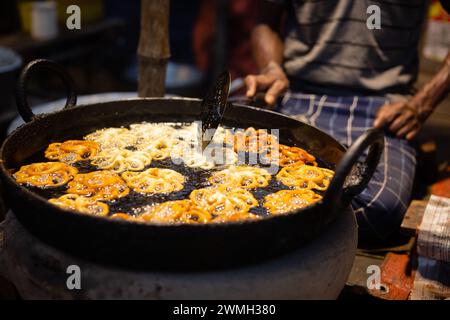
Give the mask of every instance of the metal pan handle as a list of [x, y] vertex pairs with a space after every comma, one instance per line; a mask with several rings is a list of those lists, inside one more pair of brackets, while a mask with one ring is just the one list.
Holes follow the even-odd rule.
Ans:
[[37, 59], [27, 64], [23, 69], [18, 80], [16, 90], [16, 101], [19, 114], [25, 122], [29, 122], [38, 117], [33, 112], [28, 102], [26, 90], [29, 77], [36, 69], [44, 69], [52, 72], [58, 75], [62, 80], [66, 89], [67, 98], [66, 103], [64, 108], [69, 108], [76, 105], [77, 97], [74, 88], [74, 84], [72, 78], [67, 73], [61, 65], [53, 61], [45, 59]]
[[[341, 204], [347, 206], [354, 197], [364, 190], [375, 171], [384, 148], [384, 131], [380, 129], [369, 129], [354, 142], [346, 152], [336, 168], [334, 176], [324, 196], [324, 203], [332, 207], [329, 208], [335, 208]], [[354, 166], [367, 148], [369, 148], [368, 154], [363, 163], [358, 167]]]

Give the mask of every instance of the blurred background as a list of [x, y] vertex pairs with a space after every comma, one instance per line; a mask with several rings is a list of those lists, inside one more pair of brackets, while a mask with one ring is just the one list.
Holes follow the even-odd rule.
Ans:
[[[140, 0], [67, 0], [43, 1], [1, 0], [0, 5], [0, 66], [2, 127], [16, 115], [13, 94], [16, 79], [21, 66], [36, 58], [46, 58], [54, 60], [64, 65], [74, 79], [78, 95], [105, 92], [136, 91], [138, 71], [137, 57], [140, 23]], [[166, 84], [167, 93], [193, 97], [198, 97], [203, 95], [211, 78], [227, 68], [232, 74], [233, 78], [240, 77], [255, 71], [250, 52], [249, 36], [256, 19], [255, 0], [230, 1], [224, 0], [211, 1], [207, 0], [171, 0], [170, 5], [170, 38], [171, 58], [167, 69]], [[44, 74], [38, 74], [29, 85], [32, 102], [39, 103], [63, 97], [64, 91], [58, 80]], [[66, 7], [75, 4], [81, 8], [81, 30], [67, 30], [66, 21], [69, 16], [66, 12]], [[47, 12], [53, 8], [56, 16], [55, 30], [49, 30], [48, 21], [53, 17]], [[36, 30], [43, 27], [48, 36]], [[32, 19], [43, 19], [41, 25]], [[41, 2], [52, 3], [47, 6], [41, 6]], [[36, 13], [39, 9], [44, 12], [40, 15]]]
[[[104, 92], [136, 92], [138, 71], [137, 57], [140, 23], [140, 0], [63, 0], [41, 1], [19, 0], [0, 0], [0, 126], [2, 137], [11, 119], [15, 118], [14, 86], [21, 66], [36, 58], [48, 58], [63, 64], [74, 78], [78, 95]], [[212, 79], [223, 70], [229, 70], [234, 80], [257, 71], [253, 63], [249, 39], [251, 30], [257, 21], [258, 0], [171, 0], [169, 21], [171, 58], [167, 69], [166, 84], [166, 93], [201, 98]], [[445, 57], [450, 46], [450, 18], [441, 7], [438, 0], [431, 0], [427, 14], [428, 20], [424, 27], [424, 35], [420, 48], [422, 59], [418, 86], [431, 77]], [[30, 98], [33, 105], [64, 97], [64, 92], [59, 80], [44, 74], [37, 74], [29, 85]], [[447, 100], [447, 105], [441, 106], [429, 121], [434, 123], [434, 131], [438, 136], [450, 122], [450, 108]], [[67, 7], [74, 4], [81, 8], [81, 30], [67, 30], [66, 21], [69, 15], [66, 11]]]

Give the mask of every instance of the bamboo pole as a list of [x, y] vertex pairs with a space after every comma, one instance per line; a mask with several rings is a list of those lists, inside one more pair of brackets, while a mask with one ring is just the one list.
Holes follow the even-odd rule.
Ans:
[[138, 51], [139, 68], [138, 91], [139, 97], [159, 97], [164, 96], [165, 90], [165, 79], [167, 63], [170, 56], [169, 37], [169, 0], [141, 0], [141, 24]]

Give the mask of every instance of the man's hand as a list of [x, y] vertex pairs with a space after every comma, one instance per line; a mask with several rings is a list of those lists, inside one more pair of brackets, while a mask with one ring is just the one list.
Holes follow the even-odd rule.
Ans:
[[265, 97], [265, 101], [269, 106], [273, 106], [275, 103], [277, 98], [282, 95], [286, 92], [289, 86], [289, 82], [284, 72], [280, 66], [274, 62], [270, 62], [264, 69], [261, 74], [257, 75], [248, 75], [245, 79], [245, 84], [247, 89], [246, 96], [250, 98], [254, 97], [258, 91], [266, 91]]
[[382, 106], [379, 111], [375, 120], [374, 126], [379, 128], [383, 127], [387, 128], [399, 137], [405, 137], [409, 140], [413, 139], [416, 134], [420, 131], [422, 124], [428, 117], [439, 103], [443, 100], [450, 91], [450, 52], [449, 52], [439, 72], [427, 83], [422, 87], [410, 101], [401, 103], [396, 103]]
[[379, 110], [374, 123], [374, 126], [378, 128], [385, 128], [394, 134], [399, 138], [405, 138], [409, 140], [413, 139], [421, 129], [423, 123], [430, 113], [420, 111], [420, 105], [411, 100], [406, 102], [402, 102], [384, 105]]

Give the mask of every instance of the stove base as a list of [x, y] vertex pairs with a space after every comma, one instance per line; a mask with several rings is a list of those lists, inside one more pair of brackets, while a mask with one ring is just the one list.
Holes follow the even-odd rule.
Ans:
[[[76, 258], [47, 245], [29, 233], [17, 220], [13, 213], [9, 212], [6, 219], [0, 226], [0, 273], [13, 282], [23, 299], [333, 299], [337, 298], [344, 286], [352, 266], [357, 246], [357, 227], [353, 212], [349, 209], [342, 214], [323, 236], [291, 253], [275, 259], [240, 268], [206, 272], [191, 273], [169, 272], [146, 272], [120, 269], [96, 264]], [[79, 267], [81, 289], [68, 289], [67, 285], [68, 277], [71, 284], [76, 284], [74, 272], [66, 273], [71, 264]]]

